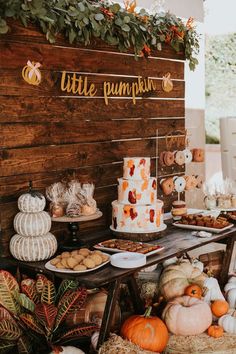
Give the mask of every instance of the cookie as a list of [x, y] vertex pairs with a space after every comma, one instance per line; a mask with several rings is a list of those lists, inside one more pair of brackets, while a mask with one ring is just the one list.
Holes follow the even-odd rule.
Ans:
[[55, 266], [56, 264], [60, 262], [61, 259], [58, 257], [52, 259], [51, 258], [50, 263]]
[[78, 260], [73, 257], [69, 257], [66, 259], [68, 267], [72, 269], [77, 265], [78, 265], [79, 261], [78, 263]]
[[95, 266], [97, 266], [103, 263], [102, 257], [100, 255], [96, 254], [92, 254], [90, 257], [90, 259], [91, 259], [95, 262]]
[[87, 267], [85, 265], [79, 264], [77, 265], [72, 269], [75, 271], [83, 271], [87, 269]]
[[70, 257], [66, 257], [62, 258], [60, 263], [65, 267], [63, 268], [69, 269], [69, 267], [67, 263], [67, 259]]
[[59, 269], [65, 269], [65, 266], [60, 262], [56, 264], [55, 267]]
[[78, 253], [81, 255], [85, 256], [86, 257], [90, 254], [90, 250], [86, 248], [81, 248], [83, 249], [80, 249]]
[[88, 268], [90, 269], [95, 268], [96, 264], [95, 264], [94, 260], [88, 257], [84, 259], [82, 263]]
[[80, 254], [77, 254], [72, 257], [77, 260], [77, 263], [81, 263], [85, 258], [84, 256]]
[[70, 252], [63, 252], [60, 256], [62, 257], [60, 258], [65, 258], [70, 257]]
[[105, 254], [103, 254], [101, 255], [103, 263], [109, 260], [109, 256]]

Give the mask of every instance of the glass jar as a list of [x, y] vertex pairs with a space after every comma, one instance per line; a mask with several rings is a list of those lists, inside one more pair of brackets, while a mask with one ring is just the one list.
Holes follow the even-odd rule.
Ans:
[[231, 206], [232, 208], [236, 208], [236, 195], [234, 195], [236, 194], [232, 195], [231, 200]]
[[219, 196], [217, 200], [217, 204], [218, 208], [223, 209], [227, 209], [231, 208], [231, 196], [229, 195], [223, 195]]
[[204, 201], [206, 208], [207, 209], [211, 210], [212, 209], [216, 209], [217, 204], [216, 197], [217, 196], [211, 195], [207, 195], [206, 197], [205, 195]]

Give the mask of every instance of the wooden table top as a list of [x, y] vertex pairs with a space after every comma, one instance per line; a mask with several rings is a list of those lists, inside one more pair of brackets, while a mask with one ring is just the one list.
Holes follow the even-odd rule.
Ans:
[[[139, 268], [131, 269], [122, 269], [111, 266], [113, 265], [108, 264], [101, 268], [91, 272], [83, 274], [73, 274], [57, 273], [53, 272], [56, 277], [63, 278], [76, 278], [88, 288], [101, 287], [110, 283], [119, 278], [124, 278], [137, 271], [148, 266], [163, 262], [165, 260], [175, 256], [181, 256], [183, 253], [210, 243], [219, 241], [229, 237], [234, 237], [236, 241], [236, 226], [219, 234], [214, 234], [208, 238], [201, 238], [192, 235], [192, 231], [177, 228], [171, 225], [169, 225], [165, 231], [154, 241], [148, 242], [150, 243], [164, 246], [164, 250], [154, 255], [147, 257], [147, 261], [146, 265]], [[8, 263], [14, 265], [18, 265], [23, 268], [33, 270], [36, 272], [47, 273], [51, 272], [44, 267], [46, 261], [40, 262], [21, 262], [11, 258], [7, 258]], [[110, 238], [115, 238], [112, 234]]]

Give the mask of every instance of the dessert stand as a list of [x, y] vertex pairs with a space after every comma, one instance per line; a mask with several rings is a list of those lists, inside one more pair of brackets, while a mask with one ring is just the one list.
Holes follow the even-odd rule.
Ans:
[[164, 224], [163, 225], [159, 227], [155, 230], [147, 232], [136, 232], [138, 231], [133, 232], [129, 232], [119, 231], [115, 230], [111, 225], [110, 228], [112, 232], [117, 238], [143, 242], [148, 241], [157, 240], [161, 233], [162, 232], [168, 227], [166, 226], [168, 225]]
[[70, 234], [68, 242], [60, 246], [60, 249], [64, 251], [68, 251], [80, 248], [82, 247], [81, 241], [79, 239], [79, 223], [98, 219], [99, 218], [103, 215], [101, 211], [97, 209], [96, 213], [86, 216], [84, 215], [76, 217], [69, 217], [65, 216], [54, 218], [56, 217], [51, 218], [53, 222], [69, 223], [68, 224], [68, 229]]

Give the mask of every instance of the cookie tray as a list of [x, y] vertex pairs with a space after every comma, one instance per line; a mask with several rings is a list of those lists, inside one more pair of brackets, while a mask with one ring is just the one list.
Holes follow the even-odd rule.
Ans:
[[191, 230], [204, 231], [215, 233], [220, 233], [225, 231], [233, 227], [235, 225], [233, 224], [229, 224], [229, 225], [225, 227], [220, 229], [218, 228], [213, 228], [201, 226], [191, 225], [182, 224], [178, 222], [174, 222], [173, 225], [179, 228]]

